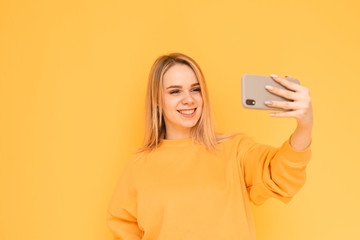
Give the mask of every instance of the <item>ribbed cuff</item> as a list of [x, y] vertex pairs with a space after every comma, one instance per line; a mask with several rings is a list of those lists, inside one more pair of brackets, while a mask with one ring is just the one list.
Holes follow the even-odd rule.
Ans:
[[291, 162], [298, 163], [302, 163], [307, 162], [310, 160], [311, 156], [311, 150], [312, 138], [309, 146], [305, 149], [300, 151], [293, 148], [290, 144], [290, 140], [292, 136], [292, 134], [283, 144], [281, 148], [282, 148], [282, 152], [287, 159]]

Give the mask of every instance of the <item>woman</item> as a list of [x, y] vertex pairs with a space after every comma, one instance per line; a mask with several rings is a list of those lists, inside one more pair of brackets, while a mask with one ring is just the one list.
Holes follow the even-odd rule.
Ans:
[[294, 100], [293, 102], [273, 102], [270, 106], [293, 110], [275, 113], [274, 117], [295, 117], [298, 124], [294, 133], [279, 148], [257, 143], [243, 133], [225, 135], [215, 132], [213, 125], [213, 117], [204, 77], [198, 64], [191, 58], [178, 52], [158, 57], [150, 70], [146, 101], [146, 123], [144, 144], [126, 165], [109, 206], [107, 223], [115, 239], [142, 239], [146, 240], [161, 239], [167, 240], [180, 239], [255, 239], [255, 228], [250, 202], [258, 206], [270, 197], [276, 198], [286, 203], [298, 192], [305, 182], [305, 170], [311, 156], [311, 134], [313, 122], [311, 102], [308, 89], [277, 76], [271, 76], [274, 80], [294, 91], [276, 89], [268, 90], [275, 94]]

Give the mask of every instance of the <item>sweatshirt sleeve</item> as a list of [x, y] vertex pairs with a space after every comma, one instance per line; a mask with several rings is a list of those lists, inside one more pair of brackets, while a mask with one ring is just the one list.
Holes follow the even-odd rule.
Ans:
[[288, 203], [304, 184], [306, 180], [306, 168], [311, 156], [311, 142], [305, 150], [299, 151], [294, 149], [290, 144], [291, 135], [280, 147], [276, 148], [268, 145], [257, 143], [249, 137], [244, 134], [239, 141], [238, 150], [238, 156], [240, 163], [240, 167], [244, 175], [245, 182], [250, 200], [252, 202], [256, 205], [261, 205], [268, 199], [273, 197], [280, 200], [285, 203]]
[[132, 173], [132, 165], [130, 160], [126, 165], [118, 182], [109, 205], [107, 213], [107, 223], [115, 239], [126, 240], [137, 240], [142, 238], [142, 232], [139, 227], [137, 221], [137, 208], [136, 191], [133, 186]]

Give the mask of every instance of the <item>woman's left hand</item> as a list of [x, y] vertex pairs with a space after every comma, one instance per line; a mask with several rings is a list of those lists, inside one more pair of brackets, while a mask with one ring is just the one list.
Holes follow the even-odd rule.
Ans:
[[277, 95], [284, 97], [288, 99], [293, 100], [293, 102], [289, 101], [271, 101], [272, 103], [265, 103], [267, 106], [272, 107], [287, 109], [291, 109], [291, 111], [286, 111], [274, 113], [270, 113], [269, 116], [280, 117], [292, 117], [297, 118], [298, 126], [306, 128], [312, 128], [313, 122], [313, 115], [311, 99], [309, 89], [305, 87], [298, 84], [292, 82], [284, 78], [271, 74], [272, 79], [287, 88], [294, 91], [278, 88], [271, 86], [272, 88], [268, 88], [268, 84], [265, 88], [270, 92]]

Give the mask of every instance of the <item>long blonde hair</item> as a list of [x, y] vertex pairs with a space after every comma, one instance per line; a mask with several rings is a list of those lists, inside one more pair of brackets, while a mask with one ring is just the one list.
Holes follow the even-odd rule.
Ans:
[[148, 83], [145, 104], [145, 133], [143, 146], [136, 151], [139, 152], [149, 152], [156, 148], [165, 137], [166, 129], [162, 109], [162, 93], [163, 77], [166, 71], [172, 66], [176, 64], [185, 64], [191, 68], [194, 72], [200, 85], [203, 102], [203, 109], [200, 118], [196, 124], [191, 130], [191, 135], [194, 142], [194, 139], [197, 143], [202, 144], [210, 151], [215, 151], [217, 144], [237, 134], [230, 134], [224, 135], [217, 132], [214, 128], [214, 118], [209, 99], [209, 95], [203, 74], [198, 64], [191, 58], [181, 53], [170, 53], [170, 54], [159, 56], [152, 65], [148, 78]]

